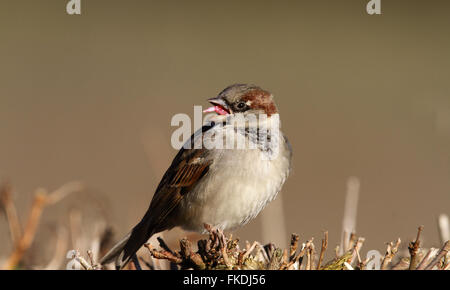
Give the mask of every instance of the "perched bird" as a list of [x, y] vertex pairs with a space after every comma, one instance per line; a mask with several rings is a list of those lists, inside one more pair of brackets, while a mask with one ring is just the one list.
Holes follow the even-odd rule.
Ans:
[[[109, 263], [115, 260], [116, 268], [123, 268], [144, 243], [154, 234], [179, 226], [186, 230], [201, 232], [205, 232], [204, 223], [221, 230], [231, 230], [243, 225], [252, 219], [271, 201], [275, 198], [288, 176], [290, 170], [292, 154], [289, 142], [281, 131], [270, 123], [279, 119], [279, 115], [271, 93], [253, 85], [236, 84], [225, 88], [217, 97], [207, 100], [214, 106], [204, 111], [217, 113], [211, 118], [209, 123], [193, 134], [176, 156], [160, 182], [147, 211], [140, 222], [102, 258], [101, 264]], [[227, 139], [234, 134], [235, 138], [230, 142], [231, 146], [211, 146]], [[246, 143], [244, 147], [233, 146], [242, 141]], [[244, 119], [244, 122], [232, 122]]]

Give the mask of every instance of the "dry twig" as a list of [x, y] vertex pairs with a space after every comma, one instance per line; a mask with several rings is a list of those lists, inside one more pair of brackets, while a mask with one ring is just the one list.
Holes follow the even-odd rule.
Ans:
[[438, 254], [429, 265], [424, 269], [429, 270], [430, 270], [438, 264], [447, 254], [450, 250], [450, 241], [447, 241], [444, 245], [440, 250]]
[[410, 262], [409, 270], [413, 270], [416, 269], [418, 262], [418, 255], [420, 248], [420, 238], [421, 232], [422, 232], [424, 227], [422, 226], [421, 225], [418, 229], [417, 236], [415, 241], [410, 243], [408, 248], [411, 257]]
[[437, 253], [438, 249], [432, 248], [430, 248], [425, 256], [422, 260], [418, 265], [416, 269], [417, 270], [424, 270], [430, 262], [430, 261]]
[[15, 205], [12, 195], [12, 189], [11, 184], [5, 183], [0, 190], [0, 202], [5, 211], [10, 231], [11, 237], [12, 242], [15, 248], [17, 246], [20, 239], [22, 230]]
[[385, 270], [391, 262], [393, 258], [396, 254], [400, 245], [401, 241], [399, 237], [397, 241], [394, 246], [393, 242], [388, 243], [386, 253], [383, 260], [381, 264], [381, 270]]
[[325, 252], [328, 246], [328, 231], [325, 231], [324, 234], [324, 239], [322, 239], [322, 244], [321, 251], [319, 256], [319, 260], [316, 269], [319, 270], [322, 262], [323, 262]]
[[20, 261], [33, 242], [34, 238], [44, 207], [56, 203], [69, 194], [82, 189], [82, 184], [78, 182], [70, 182], [49, 194], [45, 189], [38, 189], [35, 194], [34, 198], [27, 221], [23, 234], [16, 244], [13, 252], [2, 267], [4, 269], [13, 269]]

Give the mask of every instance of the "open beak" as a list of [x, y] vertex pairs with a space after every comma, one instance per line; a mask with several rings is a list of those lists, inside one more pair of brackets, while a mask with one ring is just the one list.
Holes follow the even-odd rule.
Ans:
[[203, 111], [204, 113], [211, 112], [215, 112], [219, 114], [220, 115], [225, 115], [230, 114], [230, 110], [228, 106], [224, 100], [220, 98], [212, 98], [207, 100], [214, 106], [208, 108]]

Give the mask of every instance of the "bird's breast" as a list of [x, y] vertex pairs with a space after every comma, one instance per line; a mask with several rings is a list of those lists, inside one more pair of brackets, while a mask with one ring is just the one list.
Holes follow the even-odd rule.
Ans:
[[238, 227], [246, 223], [253, 218], [271, 201], [276, 197], [288, 175], [290, 166], [290, 153], [283, 137], [276, 158], [267, 158], [267, 152], [259, 149], [223, 149], [219, 150], [215, 149], [210, 151], [212, 163], [207, 174], [202, 179], [185, 197], [177, 210], [177, 224], [188, 230], [203, 232], [204, 222], [225, 230]]

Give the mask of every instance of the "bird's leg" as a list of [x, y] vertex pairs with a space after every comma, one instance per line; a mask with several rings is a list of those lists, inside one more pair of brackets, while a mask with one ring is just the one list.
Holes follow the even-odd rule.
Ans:
[[209, 224], [205, 223], [204, 225], [205, 229], [209, 232], [209, 239], [211, 242], [211, 248], [216, 248], [218, 245], [219, 247], [219, 240], [218, 229], [215, 227]]
[[223, 232], [223, 230], [219, 229], [217, 229], [216, 232], [218, 237], [220, 249], [225, 265], [229, 268], [233, 267], [228, 257], [227, 248], [228, 248], [226, 238]]
[[204, 224], [204, 228], [210, 233], [214, 231], [215, 231], [215, 226], [214, 228], [211, 224], [205, 223]]

